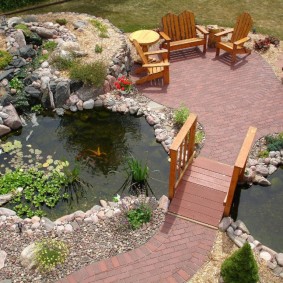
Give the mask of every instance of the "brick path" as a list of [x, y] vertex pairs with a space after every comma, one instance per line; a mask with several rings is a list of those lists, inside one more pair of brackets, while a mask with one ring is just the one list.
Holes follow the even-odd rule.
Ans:
[[[140, 87], [140, 91], [145, 95], [155, 101], [166, 106], [176, 108], [183, 103], [199, 116], [199, 120], [204, 127], [206, 135], [206, 143], [200, 155], [232, 165], [236, 158], [248, 128], [251, 125], [258, 128], [257, 138], [270, 133], [283, 131], [283, 112], [282, 108], [283, 96], [283, 86], [275, 76], [271, 68], [259, 55], [253, 54], [247, 57], [234, 67], [227, 65], [227, 56], [220, 56], [220, 60], [214, 60], [214, 52], [208, 51], [205, 58], [198, 52], [194, 50], [187, 52], [180, 51], [177, 56], [172, 56], [170, 70], [170, 83], [168, 87], [144, 85]], [[207, 260], [217, 231], [167, 214], [166, 220], [158, 233], [143, 246], [132, 251], [90, 265], [78, 271], [59, 281], [61, 283], [92, 282], [100, 283], [119, 282], [123, 283], [178, 282], [186, 282], [203, 264]]]

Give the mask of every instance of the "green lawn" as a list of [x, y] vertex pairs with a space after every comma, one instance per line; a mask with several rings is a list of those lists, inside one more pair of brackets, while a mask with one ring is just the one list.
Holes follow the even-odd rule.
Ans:
[[92, 14], [98, 16], [109, 19], [114, 24], [126, 32], [131, 32], [138, 29], [145, 28], [155, 28], [159, 26], [161, 17], [168, 12], [172, 12], [179, 13], [186, 9], [188, 9], [194, 12], [198, 23], [203, 25], [212, 24], [217, 24], [223, 26], [233, 26], [237, 16], [244, 11], [248, 12], [252, 15], [254, 22], [254, 26], [257, 32], [276, 36], [283, 40], [283, 0], [214, 0], [141, 0], [74, 0], [67, 3], [45, 8], [34, 12], [65, 11], [72, 11]]

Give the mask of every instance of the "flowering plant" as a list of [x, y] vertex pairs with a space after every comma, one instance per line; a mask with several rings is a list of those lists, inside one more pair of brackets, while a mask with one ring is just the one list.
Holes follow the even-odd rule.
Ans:
[[118, 90], [123, 93], [128, 93], [132, 90], [133, 86], [133, 85], [132, 81], [125, 76], [120, 76], [122, 77], [118, 77], [117, 81], [114, 84], [117, 90]]

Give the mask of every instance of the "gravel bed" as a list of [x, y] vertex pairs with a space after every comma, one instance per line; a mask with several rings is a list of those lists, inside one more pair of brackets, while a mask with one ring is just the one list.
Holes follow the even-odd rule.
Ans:
[[[38, 231], [29, 236], [24, 233], [20, 234], [14, 231], [9, 231], [9, 227], [1, 227], [0, 234], [0, 250], [6, 251], [8, 255], [6, 261], [5, 266], [0, 273], [0, 280], [8, 279], [12, 279], [12, 282], [55, 282], [60, 278], [62, 278], [75, 271], [91, 263], [117, 255], [117, 254], [126, 252], [138, 247], [147, 242], [158, 230], [161, 224], [164, 220], [164, 212], [158, 208], [153, 211], [152, 220], [141, 228], [137, 230], [130, 230], [125, 223], [123, 216], [119, 216], [101, 221], [96, 224], [79, 223], [79, 230], [69, 234], [63, 234], [58, 237], [54, 232]], [[59, 266], [54, 270], [50, 272], [42, 274], [37, 270], [28, 270], [23, 268], [20, 263], [20, 255], [23, 249], [34, 242], [47, 237], [50, 238], [57, 238], [65, 242], [69, 248], [70, 254], [64, 265]]]

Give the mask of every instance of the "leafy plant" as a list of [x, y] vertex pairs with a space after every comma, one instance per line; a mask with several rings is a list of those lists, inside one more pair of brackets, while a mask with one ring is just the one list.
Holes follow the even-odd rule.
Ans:
[[97, 28], [100, 33], [99, 34], [100, 37], [103, 38], [107, 38], [109, 37], [107, 33], [108, 31], [108, 29], [106, 25], [105, 25], [100, 21], [96, 19], [91, 19], [90, 22], [95, 28]]
[[12, 55], [8, 52], [3, 50], [0, 50], [0, 70], [5, 68], [12, 60], [13, 59]]
[[95, 53], [102, 53], [103, 49], [102, 45], [100, 45], [96, 44], [95, 47]]
[[195, 137], [195, 143], [198, 144], [199, 144], [203, 141], [204, 137], [204, 132], [202, 131], [197, 130]]
[[96, 62], [88, 64], [83, 63], [79, 62], [74, 62], [70, 70], [70, 75], [71, 79], [79, 80], [86, 84], [93, 85], [97, 87], [99, 87], [103, 85], [106, 75], [106, 67], [103, 61], [96, 61]]
[[62, 241], [57, 240], [53, 239], [45, 239], [36, 243], [35, 255], [35, 259], [38, 265], [40, 270], [44, 272], [49, 271], [55, 268], [57, 265], [62, 264], [65, 262], [69, 254], [69, 251], [67, 245]]
[[14, 28], [18, 30], [22, 30], [25, 35], [30, 36], [32, 33], [28, 27], [28, 26], [22, 23], [16, 25], [15, 26]]
[[54, 21], [60, 25], [66, 25], [67, 24], [67, 20], [64, 18], [59, 18]]
[[265, 158], [269, 156], [269, 151], [267, 150], [263, 150], [258, 153], [258, 157], [263, 158]]
[[14, 77], [9, 83], [10, 88], [15, 89], [16, 89], [17, 93], [19, 93], [23, 90], [24, 86], [23, 82], [17, 77]]
[[31, 107], [31, 111], [37, 114], [41, 114], [43, 111], [44, 110], [42, 105], [40, 104], [36, 104], [38, 105], [35, 105]]
[[56, 69], [61, 70], [70, 70], [72, 67], [74, 63], [74, 60], [71, 58], [65, 58], [58, 55], [59, 56], [53, 56], [51, 60], [51, 63]]
[[27, 97], [25, 92], [19, 92], [15, 97], [14, 101], [13, 99], [13, 104], [17, 111], [22, 113], [28, 111], [30, 105], [29, 104], [28, 97]]
[[267, 51], [270, 47], [270, 40], [267, 36], [265, 39], [260, 39], [254, 42], [254, 49], [258, 51]]
[[123, 193], [125, 189], [128, 189], [130, 193], [137, 196], [141, 194], [146, 194], [147, 197], [149, 194], [149, 190], [154, 196], [154, 194], [148, 182], [149, 174], [149, 169], [146, 163], [143, 165], [141, 161], [138, 160], [133, 157], [129, 158], [131, 159], [128, 159], [126, 171], [127, 175], [127, 177], [125, 181], [119, 190]]
[[133, 230], [139, 229], [143, 224], [148, 222], [150, 221], [152, 216], [152, 212], [149, 206], [144, 205], [146, 204], [141, 204], [138, 208], [132, 209], [127, 212], [127, 218], [130, 225]]
[[266, 139], [267, 149], [269, 151], [278, 151], [282, 149], [283, 149], [283, 136], [282, 134], [278, 134], [280, 135], [274, 137], [272, 136], [266, 136], [265, 141]]
[[225, 283], [254, 283], [258, 282], [259, 278], [258, 273], [258, 267], [253, 255], [253, 253], [249, 244], [245, 243], [242, 248], [241, 248], [224, 261], [221, 267], [221, 274], [223, 278]]
[[189, 109], [184, 105], [181, 105], [179, 108], [174, 111], [174, 113], [173, 120], [176, 125], [180, 127], [185, 123], [190, 113]]

